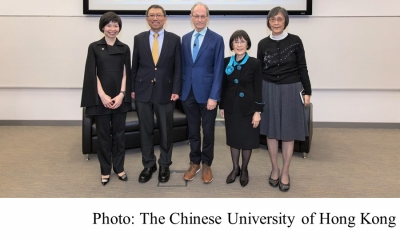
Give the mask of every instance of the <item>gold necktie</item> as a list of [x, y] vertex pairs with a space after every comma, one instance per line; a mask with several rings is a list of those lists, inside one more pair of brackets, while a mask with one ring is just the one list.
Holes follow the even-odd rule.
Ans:
[[154, 36], [153, 44], [152, 49], [152, 55], [155, 66], [157, 63], [159, 58], [159, 54], [157, 53], [159, 53], [158, 48], [159, 50], [158, 43], [158, 33], [155, 33]]

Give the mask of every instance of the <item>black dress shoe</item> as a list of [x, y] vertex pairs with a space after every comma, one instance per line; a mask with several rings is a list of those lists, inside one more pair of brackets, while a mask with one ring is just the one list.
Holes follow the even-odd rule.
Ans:
[[169, 167], [166, 167], [160, 166], [158, 178], [159, 182], [163, 183], [168, 182], [168, 181], [170, 177], [170, 172]]
[[109, 176], [108, 178], [102, 177], [101, 180], [102, 185], [104, 186], [109, 182], [110, 178]]
[[125, 172], [122, 176], [120, 176], [118, 175], [119, 180], [126, 181], [128, 180], [128, 178]]
[[153, 167], [149, 168], [144, 168], [140, 174], [139, 177], [139, 182], [143, 183], [147, 182], [151, 179], [152, 175], [152, 173], [153, 173], [157, 170], [157, 166], [155, 164]]
[[283, 184], [281, 181], [280, 179], [279, 181], [279, 187], [280, 191], [285, 192], [287, 192], [290, 188], [290, 176], [288, 176], [289, 181], [287, 184]]
[[[240, 176], [240, 168], [237, 170], [233, 169], [229, 175], [228, 176], [226, 180], [226, 183], [229, 184], [235, 182], [237, 176]], [[235, 172], [236, 171], [238, 172]]]
[[249, 181], [248, 170], [242, 170], [241, 172], [240, 179], [240, 183], [242, 187], [245, 187], [248, 183]]

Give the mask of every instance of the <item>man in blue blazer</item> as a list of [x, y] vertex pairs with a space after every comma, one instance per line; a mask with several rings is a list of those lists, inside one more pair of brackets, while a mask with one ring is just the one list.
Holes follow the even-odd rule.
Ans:
[[[195, 29], [182, 37], [182, 87], [181, 98], [184, 110], [187, 117], [188, 123], [190, 147], [190, 165], [183, 177], [186, 180], [192, 180], [200, 169], [200, 163], [202, 163], [202, 179], [204, 183], [210, 183], [213, 179], [213, 175], [211, 170], [211, 166], [214, 156], [214, 143], [215, 121], [217, 113], [217, 103], [220, 99], [220, 95], [224, 68], [224, 42], [221, 36], [207, 28], [207, 24], [209, 19], [209, 9], [204, 3], [196, 3], [191, 10], [191, 20]], [[200, 127], [202, 127], [203, 135], [203, 143], [201, 140]]]
[[164, 24], [167, 20], [166, 13], [162, 6], [158, 5], [151, 5], [146, 12], [147, 21], [150, 27], [150, 31], [146, 31], [139, 34], [134, 37], [134, 45], [131, 74], [132, 82], [132, 91], [131, 95], [135, 100], [139, 119], [141, 143], [143, 170], [139, 176], [139, 182], [143, 183], [149, 181], [154, 173], [157, 169], [153, 143], [154, 129], [154, 114], [156, 115], [157, 123], [160, 133], [160, 157], [158, 161], [160, 167], [158, 178], [160, 182], [168, 182], [170, 175], [169, 167], [172, 163], [171, 159], [173, 146], [173, 113], [175, 106], [175, 102], [179, 97], [181, 89], [181, 41], [180, 37], [163, 29]]

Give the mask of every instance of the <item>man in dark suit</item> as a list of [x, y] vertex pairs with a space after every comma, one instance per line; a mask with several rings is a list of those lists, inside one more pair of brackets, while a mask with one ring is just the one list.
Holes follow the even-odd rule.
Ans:
[[158, 162], [160, 167], [158, 178], [160, 182], [168, 182], [170, 174], [169, 167], [172, 163], [171, 159], [173, 146], [173, 113], [175, 106], [175, 101], [179, 98], [179, 94], [181, 90], [181, 46], [180, 37], [170, 32], [164, 31], [163, 26], [167, 20], [166, 13], [162, 6], [158, 5], [151, 5], [146, 12], [147, 21], [150, 27], [150, 31], [146, 31], [139, 34], [134, 37], [134, 47], [132, 61], [132, 91], [131, 95], [135, 100], [139, 119], [140, 129], [143, 170], [139, 176], [139, 182], [143, 183], [149, 181], [154, 173], [157, 169], [153, 140], [154, 132], [154, 114], [156, 115], [157, 123], [160, 133], [160, 156]]
[[[221, 36], [207, 28], [207, 24], [209, 19], [209, 9], [204, 3], [196, 3], [191, 10], [191, 20], [195, 29], [182, 37], [182, 69], [183, 73], [181, 99], [188, 122], [190, 147], [190, 165], [183, 177], [186, 180], [192, 180], [200, 169], [200, 163], [202, 163], [202, 179], [204, 183], [210, 183], [213, 179], [213, 175], [211, 170], [211, 166], [214, 156], [214, 142], [215, 122], [217, 111], [217, 103], [220, 99], [220, 95], [224, 68], [224, 44], [222, 36]], [[201, 143], [200, 127], [202, 127], [203, 135], [203, 142]]]

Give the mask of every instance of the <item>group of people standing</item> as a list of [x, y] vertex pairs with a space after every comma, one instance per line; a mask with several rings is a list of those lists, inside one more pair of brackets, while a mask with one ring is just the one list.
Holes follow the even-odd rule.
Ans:
[[[271, 31], [271, 35], [261, 40], [258, 45], [257, 58], [250, 57], [247, 52], [251, 46], [250, 36], [243, 30], [236, 30], [229, 39], [229, 47], [235, 54], [224, 59], [224, 44], [223, 37], [207, 28], [210, 13], [206, 4], [198, 2], [191, 9], [191, 19], [194, 29], [181, 38], [175, 34], [165, 30], [164, 25], [167, 20], [166, 12], [161, 5], [151, 5], [146, 12], [146, 18], [150, 29], [135, 36], [133, 54], [131, 63], [129, 47], [118, 40], [117, 36], [123, 26], [119, 16], [112, 12], [107, 12], [100, 18], [99, 27], [104, 34], [104, 38], [89, 45], [83, 88], [81, 106], [86, 108], [86, 114], [94, 116], [98, 138], [98, 157], [101, 169], [101, 184], [106, 185], [109, 181], [112, 168], [121, 181], [127, 181], [128, 177], [124, 170], [125, 146], [125, 124], [126, 112], [130, 111], [132, 97], [135, 101], [139, 118], [143, 169], [137, 180], [142, 183], [149, 181], [159, 165], [158, 182], [168, 182], [172, 161], [173, 135], [173, 112], [176, 100], [180, 99], [188, 121], [188, 134], [190, 144], [189, 167], [183, 176], [183, 180], [192, 181], [198, 172], [202, 170], [202, 179], [204, 183], [211, 183], [213, 179], [211, 167], [214, 157], [215, 122], [218, 104], [221, 117], [225, 118], [226, 132], [226, 144], [230, 146], [233, 168], [226, 179], [226, 183], [232, 183], [239, 177], [241, 186], [246, 186], [249, 181], [248, 166], [253, 149], [258, 148], [260, 134], [266, 135], [268, 148], [272, 169], [269, 179], [269, 184], [283, 191], [288, 191], [290, 187], [289, 167], [295, 140], [304, 140], [308, 132], [305, 121], [303, 108], [310, 103], [311, 89], [303, 46], [299, 37], [284, 31], [290, 21], [285, 8], [277, 7], [271, 10], [267, 17], [267, 26]], [[160, 156], [158, 160], [154, 153], [153, 135], [154, 125], [154, 114], [160, 131]], [[281, 171], [277, 164], [279, 141], [282, 141], [283, 166]], [[300, 96], [303, 91], [304, 97], [303, 102]], [[241, 155], [242, 165], [238, 164]]]

